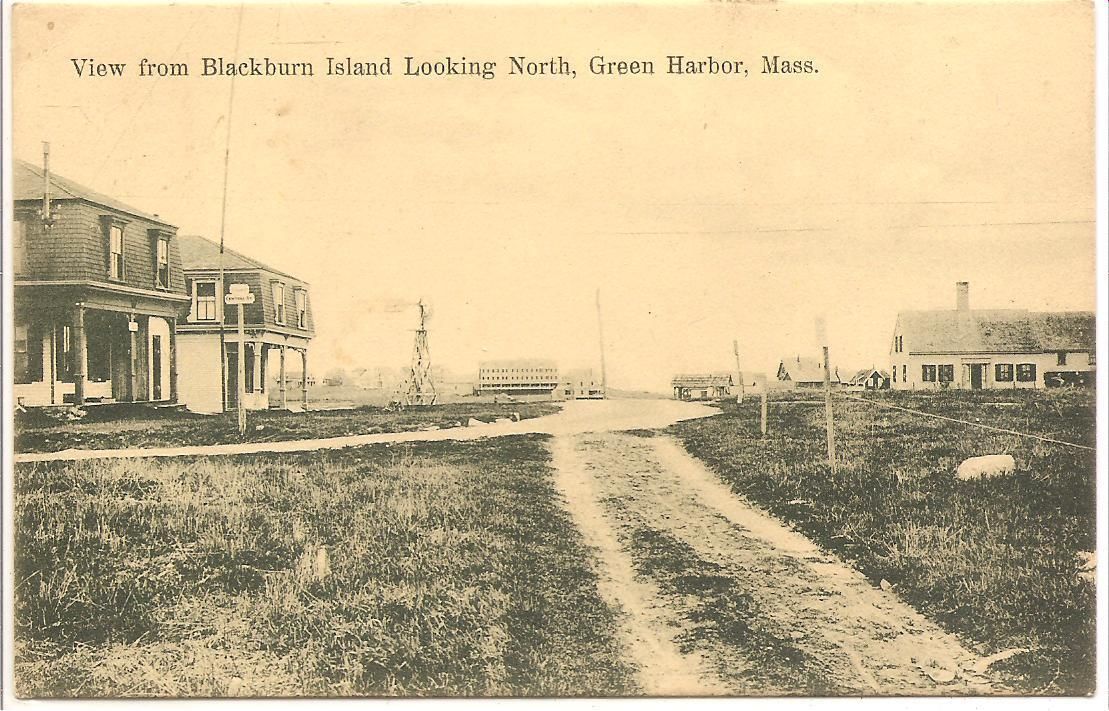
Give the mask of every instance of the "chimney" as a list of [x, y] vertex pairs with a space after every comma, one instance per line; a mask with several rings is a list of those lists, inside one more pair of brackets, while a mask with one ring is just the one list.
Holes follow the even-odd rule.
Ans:
[[969, 312], [969, 282], [956, 282], [956, 310], [960, 312]]

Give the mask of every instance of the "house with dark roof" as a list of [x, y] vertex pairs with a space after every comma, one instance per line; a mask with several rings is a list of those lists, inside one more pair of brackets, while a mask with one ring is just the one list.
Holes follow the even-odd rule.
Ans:
[[971, 309], [969, 303], [969, 283], [960, 281], [956, 286], [956, 308], [949, 310], [905, 311], [898, 315], [890, 348], [892, 387], [897, 390], [954, 388], [965, 389], [1037, 388], [1074, 384], [1092, 385], [1094, 380], [1096, 319], [1094, 312], [1031, 312], [1023, 309], [991, 310]]
[[[249, 409], [308, 407], [308, 346], [314, 334], [314, 324], [309, 296], [309, 286], [305, 281], [230, 249], [220, 250], [219, 244], [200, 236], [182, 235], [178, 237], [184, 274], [184, 290], [188, 296], [189, 306], [186, 316], [176, 325], [181, 367], [180, 400], [192, 410], [200, 412], [217, 412], [237, 407], [239, 350], [237, 306], [224, 306], [225, 295], [235, 290], [249, 291], [255, 301], [242, 307], [245, 337], [243, 352], [244, 405]], [[299, 361], [296, 378], [290, 376], [289, 358]], [[270, 392], [266, 382], [273, 382], [278, 392]], [[290, 394], [291, 385], [300, 392]], [[276, 370], [276, 377], [268, 376]]]
[[891, 384], [891, 378], [888, 372], [871, 367], [857, 371], [845, 384], [850, 388], [864, 390], [872, 390], [889, 389]]
[[13, 220], [12, 242], [14, 354], [13, 373], [15, 401], [24, 406], [128, 402], [172, 404], [178, 399], [178, 358], [175, 337], [176, 322], [187, 312], [188, 302], [175, 225], [51, 172], [46, 150], [42, 168], [17, 159], [12, 165]]
[[[793, 357], [785, 357], [781, 359], [777, 373], [778, 388], [822, 388], [824, 384], [824, 369], [822, 364], [817, 358], [803, 358], [799, 355]], [[830, 378], [831, 383], [838, 386], [841, 382], [837, 368], [833, 368]]]
[[687, 401], [720, 399], [732, 394], [735, 383], [733, 375], [729, 373], [708, 373], [706, 374], [681, 374], [673, 376], [671, 383], [674, 399]]

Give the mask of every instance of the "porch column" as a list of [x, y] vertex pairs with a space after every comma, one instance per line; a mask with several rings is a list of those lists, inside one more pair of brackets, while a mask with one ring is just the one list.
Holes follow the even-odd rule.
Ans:
[[286, 372], [286, 351], [287, 349], [285, 345], [281, 345], [279, 349], [279, 382], [280, 404], [282, 409], [288, 409], [287, 395]]
[[176, 317], [168, 318], [169, 329], [170, 369], [170, 402], [176, 403], [178, 395], [178, 375], [177, 360], [176, 337]]
[[307, 367], [307, 348], [301, 350], [302, 370], [302, 407], [304, 411], [307, 411], [308, 403], [308, 385], [307, 380], [308, 376]]
[[128, 388], [129, 386], [128, 400], [134, 402], [137, 398], [138, 389], [136, 361], [137, 337], [137, 330], [132, 330], [131, 324], [135, 322], [136, 328], [138, 323], [135, 314], [129, 314], [128, 319], [129, 342], [128, 361]]
[[74, 343], [74, 404], [78, 406], [83, 405], [85, 401], [85, 384], [87, 372], [87, 354], [84, 322], [85, 310], [82, 304], [77, 304], [73, 313]]
[[263, 356], [263, 350], [261, 342], [255, 342], [251, 344], [253, 356], [253, 393], [259, 393], [264, 391], [264, 385], [262, 382], [261, 360]]

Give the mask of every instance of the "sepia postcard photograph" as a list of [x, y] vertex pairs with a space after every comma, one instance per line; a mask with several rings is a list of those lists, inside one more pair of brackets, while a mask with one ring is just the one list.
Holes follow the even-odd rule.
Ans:
[[1104, 703], [1104, 420], [1104, 209], [1097, 143], [1105, 3], [1086, 0], [900, 2], [644, 2], [640, 3], [208, 3], [16, 2], [5, 7], [5, 138], [3, 158], [4, 704], [78, 699], [709, 698], [1010, 697], [1077, 705]]

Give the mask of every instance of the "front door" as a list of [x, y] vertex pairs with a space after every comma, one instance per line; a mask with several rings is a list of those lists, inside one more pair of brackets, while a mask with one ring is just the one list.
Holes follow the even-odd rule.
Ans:
[[159, 335], [152, 335], [151, 340], [152, 376], [152, 400], [159, 401], [162, 399], [162, 337]]
[[984, 375], [985, 365], [981, 364], [970, 364], [970, 371], [971, 389], [982, 389], [984, 384]]

